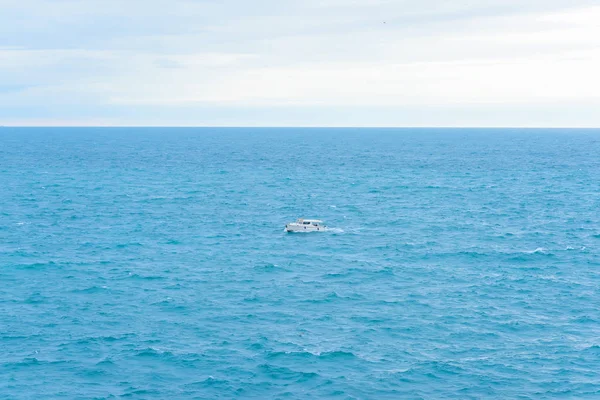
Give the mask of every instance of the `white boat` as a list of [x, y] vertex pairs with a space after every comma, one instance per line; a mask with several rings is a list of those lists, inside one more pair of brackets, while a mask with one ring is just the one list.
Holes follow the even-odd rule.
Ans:
[[285, 229], [286, 232], [305, 232], [322, 231], [326, 230], [326, 227], [323, 222], [324, 221], [312, 219], [303, 219], [301, 218], [294, 222], [286, 224]]

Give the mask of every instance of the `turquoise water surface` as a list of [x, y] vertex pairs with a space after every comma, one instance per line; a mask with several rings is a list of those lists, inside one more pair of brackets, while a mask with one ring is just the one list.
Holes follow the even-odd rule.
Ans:
[[[285, 398], [395, 399], [400, 398], [524, 398], [600, 398], [600, 130], [262, 129], [0, 128], [0, 399], [129, 397], [138, 399]], [[300, 217], [325, 219], [331, 231], [312, 234], [285, 234], [283, 225]]]

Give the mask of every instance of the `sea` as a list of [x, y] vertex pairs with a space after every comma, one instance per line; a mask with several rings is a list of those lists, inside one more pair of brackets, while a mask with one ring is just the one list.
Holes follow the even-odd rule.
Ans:
[[[600, 130], [582, 129], [119, 128], [4, 128], [0, 128], [0, 399], [497, 399], [600, 398]], [[284, 225], [299, 218], [322, 218], [330, 229], [313, 233], [284, 233]]]

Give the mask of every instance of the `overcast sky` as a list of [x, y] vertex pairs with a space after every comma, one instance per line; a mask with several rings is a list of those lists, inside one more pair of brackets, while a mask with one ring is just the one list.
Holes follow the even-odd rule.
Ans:
[[0, 125], [323, 126], [600, 126], [600, 0], [197, 0], [0, 0]]

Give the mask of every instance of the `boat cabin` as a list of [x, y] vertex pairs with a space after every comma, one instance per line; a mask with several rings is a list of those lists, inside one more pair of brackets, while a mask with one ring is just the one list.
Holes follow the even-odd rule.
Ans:
[[297, 223], [301, 225], [311, 225], [316, 227], [321, 226], [322, 226], [323, 222], [324, 221], [319, 220], [305, 219], [298, 219]]

